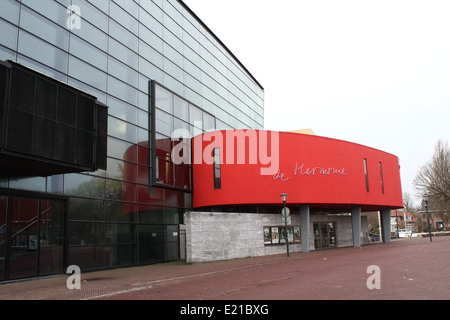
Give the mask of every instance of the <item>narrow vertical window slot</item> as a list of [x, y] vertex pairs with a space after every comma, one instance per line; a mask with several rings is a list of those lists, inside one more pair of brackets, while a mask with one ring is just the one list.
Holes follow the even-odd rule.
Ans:
[[381, 182], [381, 190], [384, 195], [384, 184], [383, 177], [382, 164], [380, 161], [379, 163], [380, 176]]
[[365, 175], [366, 187], [367, 192], [369, 192], [369, 188], [368, 171], [367, 160], [368, 159], [364, 158], [364, 171]]
[[214, 188], [216, 189], [220, 189], [221, 187], [221, 180], [220, 153], [220, 148], [214, 148], [213, 151], [213, 158], [214, 182]]

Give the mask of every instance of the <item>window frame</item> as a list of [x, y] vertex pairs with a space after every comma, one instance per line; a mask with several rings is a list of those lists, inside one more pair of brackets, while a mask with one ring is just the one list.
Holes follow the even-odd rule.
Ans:
[[[173, 117], [173, 125], [177, 119], [186, 123], [187, 123], [190, 129], [190, 138], [192, 138], [191, 128], [195, 127], [193, 122], [191, 124], [189, 111], [191, 106], [196, 108], [201, 111], [201, 115], [206, 114], [212, 117], [214, 121], [215, 128], [217, 128], [217, 118], [213, 115], [181, 96], [177, 94], [165, 86], [154, 80], [149, 80], [149, 137], [150, 145], [149, 156], [150, 158], [148, 162], [152, 164], [149, 173], [149, 182], [150, 186], [153, 186], [193, 193], [192, 155], [189, 164], [175, 165], [171, 159], [163, 159], [157, 156], [156, 147], [156, 135], [164, 135], [156, 131], [156, 112], [160, 110]], [[167, 111], [157, 108], [156, 107], [156, 88], [157, 86], [172, 95], [174, 100], [176, 99], [187, 102], [188, 112], [188, 119], [187, 121], [178, 117], [175, 113], [174, 108], [174, 101], [172, 103], [172, 112], [170, 115]], [[158, 177], [157, 164], [160, 159], [171, 162], [173, 165], [173, 177], [174, 179], [173, 184], [167, 184], [157, 180]], [[181, 166], [186, 167], [189, 172], [189, 186], [185, 187], [177, 186], [176, 177], [176, 166]], [[205, 129], [197, 128], [204, 133]], [[170, 142], [175, 144], [175, 140]]]

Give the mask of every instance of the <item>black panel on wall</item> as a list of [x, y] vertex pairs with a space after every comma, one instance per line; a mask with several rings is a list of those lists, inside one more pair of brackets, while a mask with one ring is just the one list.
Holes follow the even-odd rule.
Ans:
[[46, 175], [71, 172], [92, 171], [106, 168], [107, 107], [97, 101], [95, 97], [13, 62], [0, 62], [0, 84], [3, 88], [0, 98], [4, 102], [1, 109], [3, 129], [6, 134], [0, 142], [0, 154], [9, 155], [0, 159], [0, 164], [16, 172], [34, 170], [23, 166], [24, 161], [16, 162], [23, 164], [14, 166], [11, 156], [15, 156], [35, 161], [41, 161], [49, 164], [48, 169], [42, 172], [42, 165], [38, 166], [41, 172], [32, 172], [37, 175]]
[[0, 64], [0, 150], [2, 146], [2, 140], [3, 134], [2, 136], [3, 128], [4, 112], [5, 108], [4, 108], [6, 97], [6, 86], [8, 82], [7, 79], [7, 75], [8, 75], [6, 66], [2, 64]]
[[35, 111], [36, 115], [42, 116], [52, 120], [56, 120], [57, 91], [58, 88], [56, 84], [52, 83], [41, 78], [38, 78], [36, 84], [36, 90]]
[[100, 103], [98, 101], [96, 105], [97, 109], [97, 121], [96, 119], [97, 127], [97, 135], [96, 156], [97, 162], [96, 164], [98, 168], [106, 170], [107, 166], [107, 132], [108, 118], [107, 107]]

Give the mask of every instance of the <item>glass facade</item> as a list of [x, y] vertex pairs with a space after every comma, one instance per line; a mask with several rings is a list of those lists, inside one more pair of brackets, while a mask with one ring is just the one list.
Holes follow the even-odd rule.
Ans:
[[[1, 221], [5, 220], [7, 211], [15, 210], [13, 190], [39, 195], [30, 197], [37, 203], [49, 203], [48, 197], [58, 197], [57, 207], [67, 206], [66, 220], [64, 258], [67, 265], [79, 265], [82, 270], [88, 270], [175, 260], [179, 258], [178, 236], [185, 209], [192, 206], [190, 166], [175, 165], [167, 154], [174, 142], [169, 138], [174, 129], [184, 128], [193, 133], [196, 125], [201, 132], [210, 129], [263, 129], [264, 92], [262, 87], [233, 55], [182, 1], [170, 0], [20, 0], [3, 0], [0, 15], [0, 60], [12, 60], [92, 95], [108, 107], [107, 169], [92, 172], [30, 177], [0, 170]], [[12, 275], [12, 239], [1, 242], [2, 253], [11, 255], [0, 261], [0, 274], [9, 258], [10, 264], [6, 267]], [[50, 251], [41, 239], [38, 252]], [[42, 270], [53, 270], [60, 272], [57, 266], [41, 266]], [[26, 245], [31, 246], [29, 236]]]

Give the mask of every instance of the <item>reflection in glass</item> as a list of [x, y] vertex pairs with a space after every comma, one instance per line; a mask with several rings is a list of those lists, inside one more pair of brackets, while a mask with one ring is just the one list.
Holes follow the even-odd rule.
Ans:
[[39, 200], [37, 199], [14, 197], [12, 203], [12, 211], [10, 233], [10, 241], [11, 245], [9, 249], [10, 257], [10, 279], [28, 277], [37, 275], [37, 262], [38, 234], [37, 229]]
[[215, 125], [215, 121], [214, 117], [204, 112], [203, 115], [203, 130], [208, 131], [215, 130], [216, 126]]
[[63, 73], [67, 73], [67, 68], [68, 54], [63, 51], [58, 49], [28, 33], [25, 31], [19, 30], [19, 41], [18, 50], [20, 53], [30, 57], [42, 63]]
[[105, 179], [88, 175], [80, 174], [66, 174], [64, 184], [64, 193], [67, 195], [79, 196], [93, 198], [103, 198], [105, 195], [105, 190], [106, 186], [105, 183]]
[[98, 200], [79, 198], [71, 197], [69, 201], [69, 207], [70, 209], [68, 217], [69, 220], [103, 220], [104, 213], [103, 208], [103, 200]]
[[174, 96], [174, 115], [180, 119], [185, 121], [189, 121], [189, 110], [187, 101], [186, 101], [182, 99], [177, 96]]
[[157, 110], [156, 113], [156, 132], [163, 134], [167, 136], [171, 136], [173, 131], [173, 116], [164, 112]]
[[64, 225], [65, 202], [61, 200], [41, 200], [40, 214], [39, 239], [40, 248], [39, 252], [40, 256], [39, 263], [39, 274], [42, 275], [62, 273], [63, 271], [63, 247]]
[[203, 121], [202, 115], [202, 111], [198, 108], [192, 105], [189, 105], [189, 110], [190, 124], [194, 125], [200, 128], [202, 128], [202, 119]]
[[32, 191], [45, 192], [46, 190], [46, 178], [44, 177], [10, 177], [9, 182], [9, 187], [15, 189], [19, 189]]
[[170, 114], [173, 114], [173, 95], [169, 92], [163, 88], [159, 86], [156, 86], [155, 98], [156, 102], [156, 107], [160, 109], [165, 111]]

